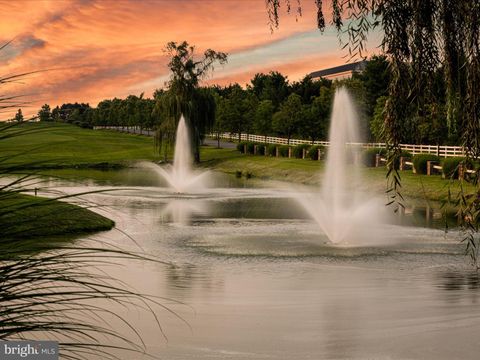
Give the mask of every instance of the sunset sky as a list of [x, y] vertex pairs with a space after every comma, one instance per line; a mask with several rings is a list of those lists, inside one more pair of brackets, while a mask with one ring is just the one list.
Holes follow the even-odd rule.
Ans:
[[[167, 59], [162, 51], [168, 41], [186, 41], [195, 45], [199, 54], [208, 48], [229, 53], [228, 65], [216, 68], [214, 74], [204, 83], [225, 85], [237, 81], [243, 86], [258, 72], [281, 71], [291, 80], [296, 80], [313, 71], [345, 63], [346, 50], [341, 50], [336, 31], [329, 26], [322, 35], [316, 28], [315, 0], [303, 0], [303, 16], [286, 15], [283, 8], [279, 30], [270, 33], [264, 0], [184, 0], [128, 1], [86, 0], [52, 1], [31, 0], [27, 1], [0, 1], [2, 7], [1, 42], [14, 41], [1, 52], [1, 74], [5, 75], [28, 71], [49, 69], [49, 71], [31, 75], [27, 79], [4, 88], [3, 93], [27, 94], [32, 106], [23, 113], [35, 113], [41, 104], [48, 103], [53, 107], [66, 102], [87, 102], [94, 106], [103, 99], [144, 93], [150, 97], [154, 89], [162, 87], [168, 78]], [[378, 41], [376, 33], [369, 49], [375, 53]], [[325, 4], [326, 13], [330, 10]]]

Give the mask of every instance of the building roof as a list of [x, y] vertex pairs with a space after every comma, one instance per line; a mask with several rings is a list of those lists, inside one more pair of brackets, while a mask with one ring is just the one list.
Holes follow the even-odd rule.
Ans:
[[366, 59], [362, 61], [360, 61], [334, 67], [313, 72], [308, 75], [312, 78], [323, 77], [335, 75], [349, 72], [360, 71], [364, 70], [365, 67], [367, 63]]

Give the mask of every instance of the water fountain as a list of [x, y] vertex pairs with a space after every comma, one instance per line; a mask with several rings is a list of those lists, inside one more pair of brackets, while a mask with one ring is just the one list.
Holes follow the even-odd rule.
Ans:
[[336, 90], [333, 106], [329, 136], [329, 146], [324, 177], [319, 194], [313, 197], [309, 196], [298, 196], [297, 198], [332, 243], [339, 244], [359, 245], [375, 240], [375, 231], [380, 223], [381, 201], [374, 199], [366, 199], [364, 195], [357, 190], [361, 180], [360, 168], [349, 163], [357, 156], [355, 147], [346, 144], [359, 142], [361, 137], [358, 127], [358, 119], [353, 102], [346, 88], [340, 88]]
[[192, 151], [189, 131], [184, 117], [182, 114], [177, 128], [175, 145], [173, 166], [162, 167], [151, 163], [149, 163], [143, 165], [152, 169], [161, 176], [176, 193], [194, 193], [199, 192], [207, 187], [209, 171], [202, 172], [194, 171], [192, 168], [193, 159], [192, 158]]

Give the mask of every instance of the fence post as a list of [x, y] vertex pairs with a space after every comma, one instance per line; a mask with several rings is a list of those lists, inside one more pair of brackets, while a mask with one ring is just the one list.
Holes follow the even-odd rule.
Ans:
[[288, 158], [291, 158], [292, 156], [292, 148], [290, 147], [288, 147]]
[[279, 157], [279, 148], [277, 145], [275, 149], [276, 157]]
[[254, 148], [254, 155], [258, 154], [257, 153], [257, 146], [255, 143]]
[[458, 167], [458, 179], [463, 181], [464, 177], [465, 168], [463, 164], [459, 164]]
[[302, 159], [305, 159], [306, 155], [306, 149], [304, 149], [306, 148], [302, 149]]
[[317, 150], [317, 155], [319, 162], [321, 159], [321, 150], [319, 147]]
[[244, 144], [243, 148], [244, 150], [244, 154], [247, 154], [247, 144]]
[[380, 166], [380, 162], [381, 156], [380, 154], [376, 154], [375, 161], [375, 167], [379, 167]]
[[429, 176], [433, 174], [433, 164], [436, 162], [432, 161], [427, 161], [427, 175]]

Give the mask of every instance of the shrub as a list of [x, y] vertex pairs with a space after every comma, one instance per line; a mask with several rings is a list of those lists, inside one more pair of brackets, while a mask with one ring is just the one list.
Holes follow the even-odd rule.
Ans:
[[247, 143], [246, 141], [242, 141], [237, 144], [237, 149], [240, 153], [244, 153], [244, 147]]
[[310, 145], [306, 144], [302, 144], [295, 146], [293, 149], [293, 157], [298, 158], [302, 158], [303, 156], [303, 151], [305, 150], [308, 154], [308, 151], [310, 147]]
[[323, 146], [321, 145], [311, 146], [310, 148], [307, 155], [311, 160], [319, 160], [318, 155], [318, 150], [320, 150], [321, 156], [323, 156], [325, 152], [325, 150]]
[[257, 155], [265, 155], [266, 153], [266, 149], [267, 145], [265, 144], [257, 144]]
[[[442, 176], [445, 178], [458, 178], [458, 167], [461, 163], [465, 164], [466, 162], [466, 158], [462, 157], [450, 157], [442, 160]], [[473, 164], [468, 162], [467, 167], [468, 168], [472, 168]]]
[[457, 178], [458, 176], [458, 166], [463, 160], [464, 162], [464, 158], [460, 157], [449, 157], [451, 158], [447, 158], [443, 159], [442, 164], [442, 173], [443, 177], [447, 178], [451, 178], [452, 177]]
[[410, 159], [412, 158], [412, 154], [409, 152], [405, 150], [402, 150], [401, 153], [401, 157], [404, 157]]
[[[375, 167], [376, 161], [376, 155], [378, 154], [385, 158], [387, 157], [387, 150], [384, 148], [371, 148], [364, 150], [364, 151], [362, 155], [362, 161], [365, 166], [370, 167]], [[402, 157], [410, 159], [413, 156], [408, 151], [402, 150], [401, 149], [400, 157]], [[395, 163], [394, 167], [398, 170], [400, 163], [400, 158], [395, 159]]]
[[376, 155], [379, 154], [383, 156], [386, 155], [386, 149], [382, 148], [371, 148], [364, 150], [362, 156], [362, 161], [365, 166], [370, 167], [375, 167], [376, 161]]
[[440, 160], [438, 156], [431, 154], [420, 154], [413, 156], [413, 165], [414, 169], [417, 174], [426, 174], [427, 170], [427, 161], [438, 161]]
[[290, 146], [284, 145], [283, 145], [279, 147], [279, 155], [282, 157], [288, 157], [289, 147]]
[[276, 149], [277, 145], [275, 144], [269, 144], [266, 146], [267, 154], [267, 155], [272, 156], [276, 156]]
[[247, 142], [246, 145], [247, 149], [245, 150], [247, 150], [247, 154], [252, 154], [253, 156], [254, 152], [254, 148], [255, 144], [254, 142]]

